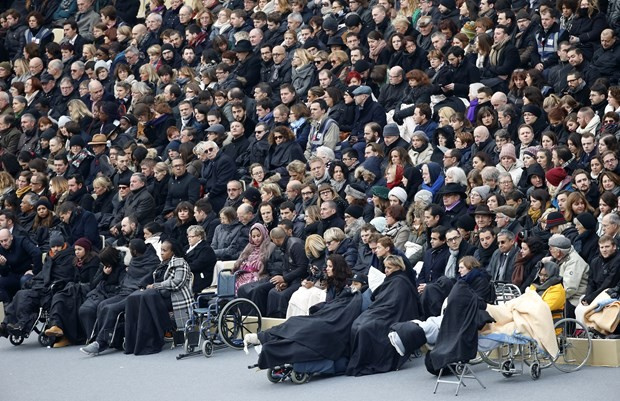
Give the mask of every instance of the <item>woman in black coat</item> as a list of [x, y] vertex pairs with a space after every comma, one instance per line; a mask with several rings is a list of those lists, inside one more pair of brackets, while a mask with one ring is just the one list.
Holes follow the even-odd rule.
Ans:
[[493, 289], [487, 274], [480, 269], [480, 262], [472, 256], [466, 256], [460, 259], [458, 267], [458, 271], [460, 275], [459, 279], [465, 281], [479, 297], [481, 299], [487, 303], [493, 303], [495, 296]]
[[358, 252], [356, 244], [354, 243], [352, 239], [346, 237], [345, 233], [339, 228], [328, 228], [323, 235], [326, 245], [327, 243], [327, 255], [335, 254], [342, 255], [347, 263], [349, 267], [355, 266], [357, 259]]
[[165, 225], [165, 231], [169, 238], [173, 238], [180, 244], [182, 248], [188, 247], [189, 244], [187, 236], [187, 229], [191, 226], [197, 224], [194, 218], [194, 209], [192, 204], [186, 200], [178, 204], [174, 211], [174, 217], [167, 221]]
[[144, 135], [148, 142], [148, 146], [151, 147], [156, 148], [160, 155], [163, 150], [168, 143], [167, 130], [170, 127], [175, 126], [176, 123], [170, 107], [167, 103], [159, 103], [154, 106], [155, 116], [146, 125], [144, 129]]
[[149, 189], [155, 201], [156, 208], [155, 215], [160, 215], [162, 212], [164, 207], [168, 192], [168, 185], [170, 178], [169, 168], [167, 164], [163, 162], [156, 163], [154, 170], [154, 176], [155, 178]]
[[288, 177], [287, 165], [294, 160], [300, 160], [305, 162], [305, 158], [301, 146], [295, 141], [295, 137], [292, 131], [288, 127], [280, 126], [274, 128], [269, 135], [268, 141], [270, 145], [269, 151], [264, 163], [265, 167], [268, 172], [277, 172], [283, 177]]
[[203, 227], [199, 225], [194, 225], [187, 228], [188, 247], [185, 252], [184, 258], [188, 263], [193, 274], [193, 285], [192, 289], [194, 294], [199, 294], [204, 289], [210, 286], [213, 279], [213, 271], [217, 259], [213, 250], [210, 245], [205, 241], [206, 235]]

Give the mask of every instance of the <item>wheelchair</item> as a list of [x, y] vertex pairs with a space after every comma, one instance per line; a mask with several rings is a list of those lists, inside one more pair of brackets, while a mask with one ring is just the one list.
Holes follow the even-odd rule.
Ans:
[[240, 272], [233, 273], [229, 268], [218, 272], [217, 289], [216, 293], [205, 293], [198, 295], [192, 307], [191, 315], [184, 329], [184, 353], [177, 356], [177, 360], [190, 356], [202, 354], [208, 358], [212, 356], [215, 349], [225, 348], [229, 347], [240, 351], [244, 346], [243, 342], [245, 334], [258, 333], [261, 329], [261, 322], [262, 318], [259, 308], [249, 299], [235, 297], [235, 279]]
[[41, 307], [40, 306], [38, 315], [33, 324], [28, 331], [24, 331], [25, 335], [19, 335], [9, 334], [9, 341], [12, 345], [17, 346], [21, 345], [30, 335], [30, 333], [35, 332], [38, 336], [38, 341], [41, 346], [45, 347], [49, 347], [53, 345], [56, 338], [45, 335], [45, 331], [48, 326], [48, 311]]

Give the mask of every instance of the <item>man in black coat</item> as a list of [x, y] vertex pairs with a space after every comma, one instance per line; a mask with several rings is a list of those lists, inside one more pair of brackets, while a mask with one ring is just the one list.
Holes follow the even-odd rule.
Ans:
[[145, 175], [141, 173], [133, 173], [130, 179], [129, 188], [131, 192], [125, 201], [123, 212], [123, 216], [135, 216], [140, 225], [144, 226], [146, 224], [152, 221], [155, 216], [155, 201], [152, 195], [148, 191], [146, 186], [147, 182], [147, 179]]
[[431, 229], [430, 239], [431, 247], [425, 251], [424, 256], [422, 269], [418, 278], [418, 292], [422, 293], [427, 285], [434, 282], [440, 277], [444, 275], [445, 270], [450, 254], [446, 241], [446, 236], [447, 228], [440, 226]]
[[[41, 271], [32, 279], [30, 288], [18, 291], [13, 300], [6, 308], [6, 316], [0, 327], [0, 336], [7, 336], [7, 332], [14, 335], [21, 336], [27, 335], [38, 315], [39, 306], [45, 306], [49, 308], [54, 292], [63, 288], [65, 284], [76, 281], [77, 276], [73, 261], [75, 255], [73, 247], [68, 247], [62, 240], [61, 245], [52, 246], [50, 253]], [[0, 235], [0, 242], [4, 250], [4, 240], [9, 230], [1, 230]], [[39, 262], [41, 257], [39, 252]]]
[[78, 239], [84, 237], [90, 240], [95, 250], [100, 249], [101, 241], [98, 230], [98, 224], [95, 216], [92, 212], [85, 210], [72, 202], [67, 201], [58, 207], [56, 212], [62, 222], [60, 228], [67, 243], [71, 245]]
[[261, 59], [253, 51], [252, 46], [249, 40], [241, 40], [236, 43], [233, 50], [237, 55], [239, 62], [235, 72], [237, 76], [245, 79], [245, 94], [250, 95], [253, 93], [254, 87], [260, 80]]
[[466, 241], [464, 241], [458, 229], [454, 228], [449, 228], [446, 234], [446, 238], [450, 255], [448, 259], [445, 271], [445, 276], [451, 279], [455, 279], [459, 276], [458, 269], [458, 264], [461, 258], [465, 256], [470, 256], [474, 254], [476, 248], [472, 246]]
[[194, 206], [194, 217], [198, 223], [202, 226], [205, 232], [205, 243], [211, 244], [216, 227], [220, 224], [220, 221], [217, 214], [215, 214], [210, 203], [207, 199], [202, 198], [202, 199], [197, 200]]
[[88, 192], [84, 182], [84, 177], [79, 174], [73, 174], [68, 178], [69, 194], [66, 200], [72, 202], [86, 210], [91, 211], [93, 207], [94, 201], [92, 197]]
[[[207, 159], [203, 167], [201, 174], [201, 182], [204, 188], [205, 197], [209, 200], [215, 212], [218, 213], [223, 207], [227, 197], [226, 190], [228, 181], [235, 179], [237, 167], [233, 159], [222, 153], [216, 143], [212, 141], [207, 141], [205, 146], [207, 155]], [[223, 129], [222, 125], [216, 124], [208, 129], [220, 128]], [[219, 125], [219, 127], [214, 126]]]
[[490, 135], [489, 130], [483, 126], [479, 126], [474, 129], [474, 143], [471, 148], [470, 158], [467, 162], [465, 169], [468, 173], [472, 168], [472, 162], [473, 158], [477, 153], [481, 151], [486, 153], [492, 155], [496, 146], [495, 142]]
[[443, 205], [445, 212], [445, 224], [451, 226], [455, 226], [457, 219], [461, 216], [467, 213], [468, 207], [465, 201], [466, 196], [466, 188], [459, 184], [455, 183], [447, 183], [439, 193], [442, 198]]
[[284, 230], [280, 226], [271, 230], [270, 236], [273, 243], [279, 246], [284, 254], [284, 265], [283, 274], [274, 276], [270, 279], [270, 283], [274, 285], [269, 291], [267, 297], [267, 316], [277, 318], [285, 318], [288, 305], [291, 296], [301, 286], [301, 281], [306, 274], [308, 263], [304, 248], [304, 243], [301, 239], [287, 236]]
[[336, 202], [331, 200], [322, 203], [320, 208], [320, 212], [321, 220], [318, 226], [317, 230], [317, 234], [323, 235], [327, 229], [335, 227], [339, 228], [344, 231], [344, 220], [338, 215], [337, 210], [338, 208]]
[[41, 251], [28, 237], [20, 236], [13, 236], [8, 228], [3, 228], [0, 232], [0, 301], [7, 303], [11, 301], [16, 292], [34, 275], [38, 274], [41, 270], [42, 263], [41, 255]]
[[480, 72], [478, 68], [470, 63], [465, 57], [464, 51], [461, 47], [453, 46], [447, 52], [446, 57], [453, 69], [452, 79], [452, 83], [445, 85], [442, 89], [444, 93], [453, 93], [456, 97], [466, 98], [468, 97], [469, 89], [469, 84], [480, 81]]
[[495, 28], [494, 35], [494, 44], [489, 57], [489, 65], [484, 69], [481, 81], [486, 86], [490, 87], [495, 91], [500, 90], [507, 91], [507, 86], [508, 80], [514, 70], [520, 63], [519, 53], [516, 47], [511, 43], [508, 28], [500, 25]]

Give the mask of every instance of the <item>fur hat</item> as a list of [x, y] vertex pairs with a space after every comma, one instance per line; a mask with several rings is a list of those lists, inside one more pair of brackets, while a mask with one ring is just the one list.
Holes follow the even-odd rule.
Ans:
[[487, 185], [481, 185], [483, 186], [474, 187], [471, 191], [476, 193], [481, 196], [482, 200], [485, 202], [490, 192], [490, 187]]
[[356, 199], [366, 199], [366, 195], [364, 189], [360, 186], [356, 184], [348, 184], [345, 188], [345, 194], [350, 196]]
[[431, 192], [427, 190], [420, 190], [415, 194], [414, 198], [414, 202], [422, 202], [427, 206], [431, 204], [433, 199], [433, 196]]

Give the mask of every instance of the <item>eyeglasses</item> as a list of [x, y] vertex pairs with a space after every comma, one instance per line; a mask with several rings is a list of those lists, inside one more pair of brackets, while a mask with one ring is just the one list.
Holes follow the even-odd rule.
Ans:
[[507, 240], [499, 240], [498, 243], [501, 244], [505, 244], [510, 242]]
[[327, 60], [315, 60], [314, 62], [315, 64], [319, 64], [326, 61]]
[[329, 190], [324, 190], [319, 192], [320, 195], [324, 195], [331, 194], [331, 191]]
[[307, 191], [309, 192], [301, 192], [301, 195], [304, 196], [311, 196], [315, 193], [311, 192]]
[[458, 236], [454, 236], [456, 237], [448, 238], [447, 237], [447, 241], [450, 242], [455, 242], [462, 237]]
[[214, 148], [209, 148], [205, 150], [206, 153], [210, 153], [214, 151], [216, 149]]

